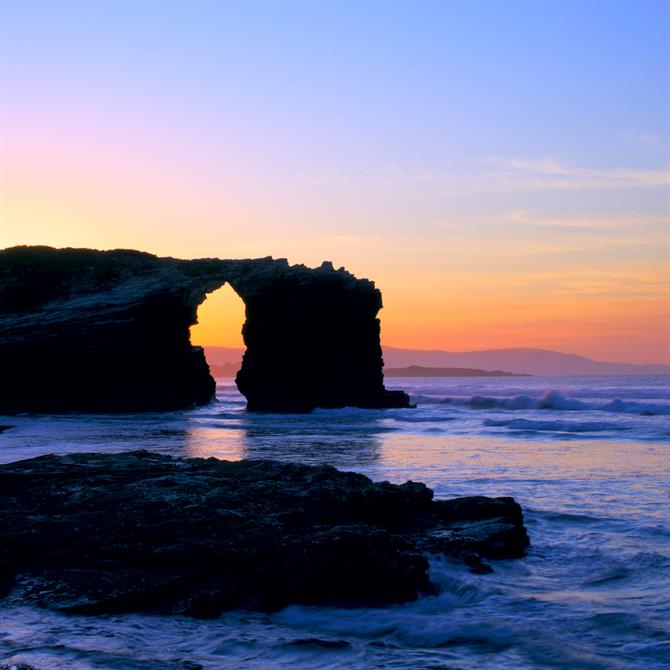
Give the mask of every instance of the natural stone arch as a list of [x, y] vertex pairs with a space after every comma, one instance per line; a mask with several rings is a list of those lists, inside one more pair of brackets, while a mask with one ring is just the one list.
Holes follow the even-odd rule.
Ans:
[[[180, 260], [127, 250], [106, 251], [36, 247], [17, 247], [0, 252], [0, 363], [4, 372], [0, 388], [0, 411], [135, 411], [175, 409], [204, 404], [213, 399], [215, 387], [202, 348], [190, 345], [189, 330], [206, 295], [229, 282], [245, 303], [244, 339], [247, 349], [236, 381], [251, 410], [274, 411], [308, 411], [316, 407], [407, 407], [408, 395], [384, 389], [378, 312], [382, 305], [380, 292], [370, 280], [360, 279], [326, 262], [314, 270], [301, 265], [290, 266], [285, 259], [222, 260], [218, 259]], [[57, 386], [58, 394], [42, 394], [40, 380], [47, 374]]]

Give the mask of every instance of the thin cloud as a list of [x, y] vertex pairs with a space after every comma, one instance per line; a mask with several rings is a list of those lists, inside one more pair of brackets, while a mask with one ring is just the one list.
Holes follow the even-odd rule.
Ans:
[[570, 255], [597, 252], [603, 252], [607, 250], [628, 248], [640, 250], [647, 249], [654, 249], [666, 242], [666, 238], [663, 234], [646, 238], [634, 237], [617, 238], [597, 236], [592, 236], [561, 240], [529, 240], [509, 248], [500, 250], [500, 255], [511, 257], [519, 257], [541, 255], [555, 256], [560, 255]]
[[612, 218], [555, 218], [532, 216], [524, 209], [517, 209], [503, 214], [503, 220], [517, 224], [537, 228], [576, 230], [610, 230], [628, 228], [642, 228], [652, 226], [664, 226], [670, 225], [670, 216], [635, 216]]
[[394, 165], [378, 165], [358, 166], [350, 172], [326, 172], [297, 175], [300, 182], [312, 186], [325, 186], [370, 191], [393, 189], [397, 192], [411, 190], [418, 193], [448, 196], [475, 195], [481, 193], [528, 192], [535, 191], [652, 188], [670, 185], [670, 168], [640, 169], [621, 167], [604, 169], [577, 167], [566, 165], [550, 157], [537, 159], [494, 157], [486, 158], [447, 166], [443, 169], [407, 169]]
[[485, 173], [499, 188], [495, 190], [518, 191], [543, 190], [579, 190], [650, 187], [667, 186], [670, 182], [670, 171], [666, 169], [645, 170], [626, 168], [614, 168], [606, 169], [584, 168], [566, 166], [551, 158], [534, 159], [489, 157], [481, 161], [487, 168]]
[[667, 144], [666, 143], [662, 134], [648, 133], [624, 133], [624, 139], [633, 144], [640, 144], [652, 147], [661, 147]]

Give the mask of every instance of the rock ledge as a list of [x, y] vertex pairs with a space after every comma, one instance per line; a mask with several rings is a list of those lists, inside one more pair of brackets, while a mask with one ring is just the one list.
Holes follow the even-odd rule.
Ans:
[[365, 476], [325, 466], [318, 467], [263, 460], [179, 459], [143, 451], [114, 454], [51, 455], [0, 466], [0, 596], [64, 611], [86, 613], [153, 611], [207, 617], [234, 608], [273, 610], [291, 603], [360, 606], [404, 602], [435, 590], [429, 580], [427, 553], [444, 553], [480, 572], [491, 571], [480, 559], [522, 557], [528, 544], [520, 506], [511, 498], [476, 497], [434, 501], [432, 491], [420, 483], [374, 483]]

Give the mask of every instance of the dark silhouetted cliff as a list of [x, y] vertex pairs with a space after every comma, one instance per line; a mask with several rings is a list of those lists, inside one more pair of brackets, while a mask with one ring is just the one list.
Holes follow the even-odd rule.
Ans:
[[[218, 259], [178, 260], [128, 250], [102, 251], [40, 247], [15, 247], [0, 252], [0, 412], [82, 411], [89, 412], [168, 410], [205, 404], [213, 398], [215, 387], [202, 347], [191, 346], [189, 329], [197, 320], [197, 309], [208, 294], [228, 282], [246, 304], [246, 318], [243, 333], [247, 349], [236, 381], [251, 410], [280, 411], [309, 411], [316, 407], [356, 406], [373, 408], [408, 406], [407, 394], [384, 390], [377, 314], [383, 303], [374, 283], [326, 263], [317, 269], [289, 265], [285, 259], [223, 260]], [[44, 392], [46, 378], [51, 391]]]

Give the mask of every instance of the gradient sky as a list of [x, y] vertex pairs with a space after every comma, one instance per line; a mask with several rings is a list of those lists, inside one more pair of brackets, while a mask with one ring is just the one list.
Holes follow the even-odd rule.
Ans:
[[[0, 247], [22, 244], [138, 249], [181, 257], [283, 257], [313, 266], [325, 259], [375, 280], [383, 292], [382, 339], [389, 346], [459, 350], [519, 346], [545, 347], [614, 361], [670, 362], [670, 3], [666, 2], [213, 2], [35, 2], [0, 1]], [[197, 343], [233, 345], [240, 342], [241, 304], [215, 294], [202, 309]]]

